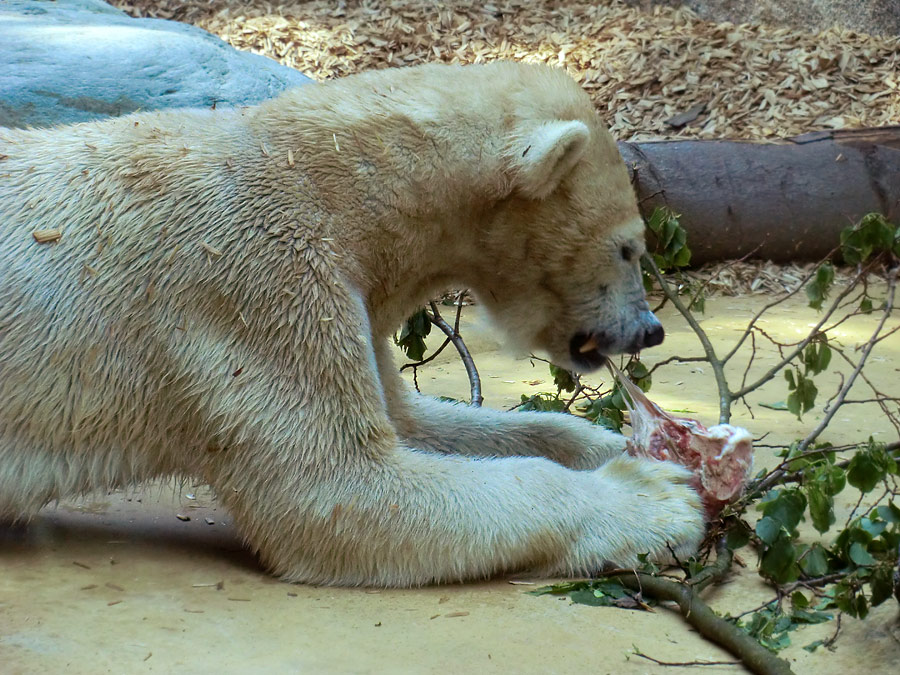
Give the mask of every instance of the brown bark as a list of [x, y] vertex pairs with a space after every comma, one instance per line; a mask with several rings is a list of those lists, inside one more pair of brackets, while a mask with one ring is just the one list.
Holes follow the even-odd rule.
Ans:
[[755, 142], [716, 140], [685, 140], [618, 143], [627, 165], [645, 218], [658, 206], [667, 206], [680, 215], [693, 254], [692, 264], [747, 256], [779, 262], [819, 260], [839, 244], [840, 231], [869, 212], [879, 212], [895, 223], [900, 217], [900, 125], [881, 128], [816, 132], [773, 142]]

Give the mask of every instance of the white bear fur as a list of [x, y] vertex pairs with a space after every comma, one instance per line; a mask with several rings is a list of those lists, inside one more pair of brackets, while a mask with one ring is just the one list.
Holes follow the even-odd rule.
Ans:
[[[407, 394], [396, 371], [388, 338], [423, 300], [452, 285], [470, 287], [510, 338], [571, 368], [568, 341], [576, 331], [602, 326], [627, 340], [643, 300], [636, 258], [623, 260], [622, 247], [643, 251], [641, 223], [623, 163], [587, 97], [565, 73], [543, 66], [500, 63], [466, 67], [431, 66], [374, 72], [292, 91], [252, 109], [155, 112], [47, 130], [0, 130], [0, 519], [25, 519], [52, 500], [176, 474], [208, 482], [265, 565], [284, 579], [322, 584], [405, 586], [473, 579], [522, 570], [561, 576], [595, 572], [607, 563], [632, 566], [640, 553], [691, 552], [703, 534], [702, 512], [686, 471], [672, 464], [621, 456], [624, 438], [567, 415], [476, 410]], [[58, 243], [37, 243], [31, 233], [48, 227], [63, 231]]]

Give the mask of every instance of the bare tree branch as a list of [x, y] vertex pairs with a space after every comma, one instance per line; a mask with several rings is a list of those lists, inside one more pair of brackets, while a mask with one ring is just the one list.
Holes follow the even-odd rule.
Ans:
[[470, 352], [458, 332], [458, 319], [456, 329], [444, 320], [437, 307], [436, 302], [429, 302], [433, 314], [429, 317], [430, 321], [444, 333], [457, 350], [466, 370], [470, 382], [471, 406], [480, 407], [483, 401], [480, 378]]

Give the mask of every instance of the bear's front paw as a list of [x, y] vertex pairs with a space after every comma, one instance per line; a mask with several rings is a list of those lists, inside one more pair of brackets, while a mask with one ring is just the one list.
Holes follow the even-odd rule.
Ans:
[[690, 486], [691, 472], [674, 463], [632, 458], [624, 456], [609, 461], [600, 468], [584, 475], [592, 482], [592, 499], [579, 514], [583, 517], [581, 534], [562, 568], [555, 572], [569, 575], [581, 575], [595, 573], [607, 566], [632, 567], [639, 565], [638, 555], [647, 553], [655, 561], [670, 562], [673, 554], [681, 560], [695, 553], [702, 539], [705, 527], [700, 498]]

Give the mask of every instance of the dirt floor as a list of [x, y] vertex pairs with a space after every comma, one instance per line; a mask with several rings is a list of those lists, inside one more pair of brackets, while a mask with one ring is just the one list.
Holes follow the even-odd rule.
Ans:
[[[664, 669], [632, 654], [634, 647], [660, 660], [731, 660], [727, 654], [696, 636], [667, 608], [653, 613], [572, 605], [568, 600], [528, 595], [529, 586], [500, 579], [484, 583], [401, 591], [320, 588], [285, 584], [267, 576], [241, 544], [213, 496], [201, 486], [153, 486], [132, 493], [103, 495], [46, 509], [26, 527], [0, 529], [0, 673], [244, 673], [248, 672], [347, 673], [657, 673]], [[886, 602], [864, 622], [845, 618], [834, 649], [807, 653], [801, 646], [832, 634], [834, 624], [815, 625], [792, 633], [793, 646], [783, 652], [798, 673], [894, 673], [900, 658], [900, 622], [895, 602]], [[521, 394], [552, 389], [545, 364], [505, 354], [481, 322], [467, 312], [462, 325], [483, 377], [487, 405], [505, 409], [517, 403]], [[714, 422], [715, 392], [708, 366], [687, 364], [667, 366], [656, 375], [651, 396], [665, 407], [691, 411], [690, 416]], [[751, 398], [755, 418], [738, 408], [736, 421], [771, 445], [790, 442], [816, 423], [815, 414], [800, 423], [789, 414], [760, 407], [759, 403], [784, 400], [785, 383], [778, 378]], [[702, 322], [718, 345], [728, 345], [765, 296], [711, 298]], [[758, 606], [769, 597], [747, 558], [748, 568], [707, 597], [718, 611], [736, 613]], [[826, 438], [836, 443], [869, 436], [887, 440], [897, 435], [884, 418], [863, 406], [850, 406]], [[462, 367], [450, 353], [419, 373], [419, 382], [424, 392], [465, 398], [469, 387]], [[676, 354], [697, 354], [696, 342], [678, 317], [664, 309], [660, 315], [669, 332], [665, 344], [644, 354], [648, 364]], [[900, 339], [880, 343], [867, 374], [894, 395], [900, 371]], [[806, 331], [817, 316], [799, 300], [775, 312], [764, 325], [769, 332], [787, 338]], [[841, 326], [839, 339], [849, 348], [867, 340], [872, 319], [861, 319]], [[771, 465], [774, 451], [761, 447], [756, 454], [757, 466]], [[840, 511], [846, 514], [856, 497], [847, 490], [838, 497]], [[744, 672], [740, 666], [707, 666], [703, 672]], [[839, 381], [834, 373], [821, 382], [823, 393]], [[755, 373], [775, 356], [763, 353]]]

